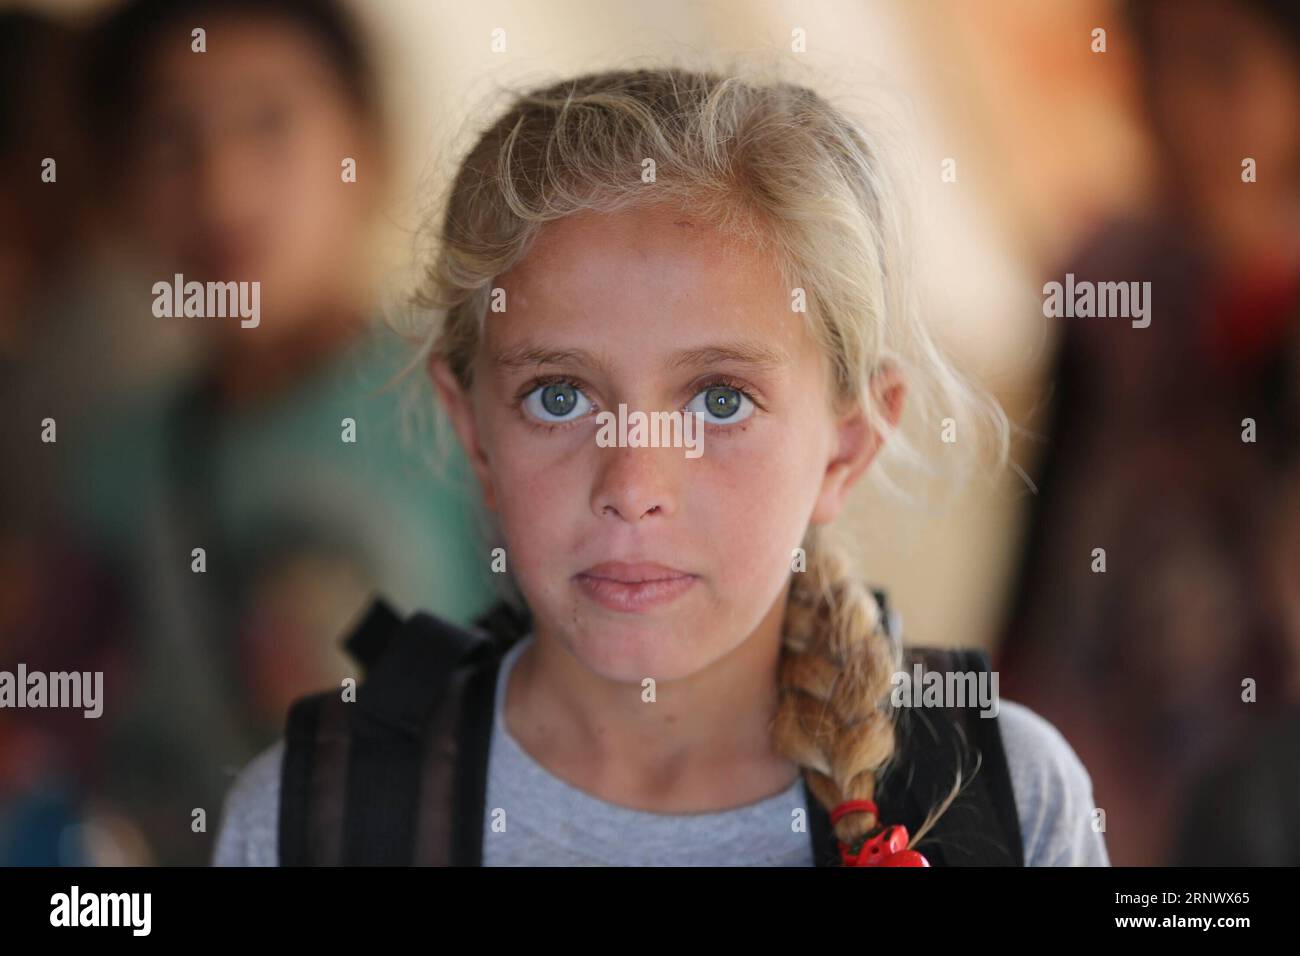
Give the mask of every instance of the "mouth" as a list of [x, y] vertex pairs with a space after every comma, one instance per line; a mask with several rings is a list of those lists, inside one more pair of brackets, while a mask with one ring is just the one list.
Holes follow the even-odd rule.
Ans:
[[698, 579], [697, 575], [655, 563], [603, 562], [575, 575], [574, 580], [585, 595], [598, 604], [611, 610], [633, 613], [664, 605], [676, 600], [692, 588]]

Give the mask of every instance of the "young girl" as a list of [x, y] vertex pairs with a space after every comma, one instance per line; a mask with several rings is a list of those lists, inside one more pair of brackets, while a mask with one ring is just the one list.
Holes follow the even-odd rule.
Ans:
[[[912, 835], [892, 834], [872, 798], [896, 748], [896, 709], [889, 702], [901, 656], [871, 589], [855, 578], [826, 531], [882, 447], [897, 457], [920, 455], [897, 431], [906, 391], [920, 408], [974, 424], [983, 407], [942, 361], [910, 309], [895, 252], [899, 222], [867, 134], [815, 94], [798, 86], [666, 68], [587, 75], [524, 95], [476, 142], [454, 179], [423, 301], [440, 320], [429, 332], [429, 366], [441, 401], [497, 523], [505, 561], [531, 616], [531, 631], [508, 650], [497, 673], [486, 781], [483, 864], [798, 865], [814, 862], [803, 813], [828, 812], [842, 847], [860, 850], [866, 837], [897, 865], [925, 865], [923, 837], [947, 801]], [[1004, 700], [997, 716], [1027, 865], [1108, 864], [1087, 773], [1065, 740], [1042, 717]], [[215, 863], [276, 864], [282, 742], [246, 767], [228, 798]], [[601, 412], [695, 414], [703, 427], [702, 452], [599, 441]]]

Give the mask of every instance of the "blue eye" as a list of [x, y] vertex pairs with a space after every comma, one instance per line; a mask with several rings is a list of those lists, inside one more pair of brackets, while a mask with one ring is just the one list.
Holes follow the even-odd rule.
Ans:
[[590, 409], [591, 403], [575, 386], [565, 383], [550, 383], [539, 387], [528, 394], [523, 401], [523, 405], [530, 415], [544, 422], [558, 422], [576, 419]]
[[693, 413], [698, 412], [705, 413], [707, 422], [731, 424], [747, 419], [754, 411], [754, 403], [743, 391], [729, 386], [715, 385], [705, 389], [695, 396], [687, 407], [687, 411]]

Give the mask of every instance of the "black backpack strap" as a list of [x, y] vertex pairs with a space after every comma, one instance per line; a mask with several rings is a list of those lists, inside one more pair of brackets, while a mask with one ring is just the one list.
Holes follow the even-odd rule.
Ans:
[[317, 861], [312, 853], [313, 807], [312, 795], [317, 753], [317, 738], [323, 695], [317, 694], [299, 699], [291, 705], [285, 729], [285, 751], [282, 759], [278, 833], [278, 861], [281, 866], [310, 866]]
[[348, 637], [344, 640], [344, 648], [353, 659], [363, 666], [367, 672], [373, 667], [387, 649], [393, 637], [400, 628], [402, 621], [397, 612], [382, 598], [377, 597]]
[[[292, 703], [286, 723], [279, 812], [278, 860], [281, 866], [336, 865], [341, 861], [347, 769], [351, 747], [349, 706], [338, 692], [328, 691], [306, 696]], [[374, 666], [401, 627], [402, 620], [387, 602], [377, 597], [343, 643], [350, 656], [366, 670]]]
[[341, 861], [344, 824], [344, 797], [351, 742], [349, 723], [355, 704], [344, 701], [338, 691], [331, 690], [301, 698], [290, 707], [285, 734], [285, 747], [281, 771], [281, 794], [279, 812], [278, 857], [280, 866], [307, 866], [336, 865]]
[[439, 719], [454, 718], [443, 705], [455, 672], [491, 645], [478, 635], [426, 614], [415, 614], [404, 624], [359, 689], [351, 723], [352, 745], [348, 767], [344, 811], [346, 823], [342, 860], [345, 865], [408, 864], [416, 861], [415, 850], [425, 753], [426, 731], [437, 707]]
[[475, 628], [484, 632], [496, 643], [500, 652], [504, 653], [512, 645], [528, 633], [531, 628], [531, 615], [526, 606], [522, 607], [502, 600], [474, 621]]
[[480, 866], [482, 861], [489, 751], [493, 724], [496, 686], [501, 660], [499, 656], [493, 656], [467, 674], [461, 686], [456, 710], [460, 717], [458, 726], [448, 730], [447, 743], [454, 743], [456, 756], [446, 766], [454, 764], [453, 789], [448, 813], [430, 803], [421, 808], [427, 819], [426, 829], [435, 830], [444, 819], [451, 828], [449, 864], [459, 866]]
[[[450, 824], [477, 811], [481, 822], [485, 783], [486, 752], [491, 726], [491, 694], [483, 690], [495, 672], [496, 644], [481, 634], [420, 613], [402, 623], [387, 605], [377, 601], [345, 644], [368, 668], [354, 702], [344, 702], [338, 692], [325, 692], [300, 699], [291, 707], [285, 735], [286, 751], [282, 766], [279, 846], [281, 865], [398, 865], [422, 862], [454, 862], [481, 851], [479, 846], [467, 851], [468, 835]], [[458, 753], [466, 747], [483, 749], [478, 759], [469, 756], [458, 773]]]
[[809, 787], [806, 772], [803, 776], [802, 785], [805, 803], [808, 810], [809, 823], [814, 865], [820, 867], [837, 866], [841, 864], [840, 852], [828, 811], [819, 802]]
[[[932, 810], [946, 799], [961, 772], [961, 791], [916, 847], [935, 865], [962, 866], [1024, 866], [1019, 817], [997, 718], [981, 716], [979, 705], [972, 701], [968, 706], [903, 707], [898, 724], [897, 758], [882, 780], [877, 801], [885, 821], [903, 823], [914, 835]], [[918, 661], [926, 672], [974, 674], [977, 679], [990, 671], [988, 656], [979, 649], [907, 648], [903, 665], [909, 674]]]

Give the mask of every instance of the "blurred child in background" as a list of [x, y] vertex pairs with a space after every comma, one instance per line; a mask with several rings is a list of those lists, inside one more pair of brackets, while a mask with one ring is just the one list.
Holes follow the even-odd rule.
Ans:
[[[1039, 706], [1072, 738], [1095, 776], [1099, 805], [1106, 810], [1113, 858], [1120, 866], [1167, 863], [1173, 831], [1193, 776], [1251, 738], [1269, 717], [1295, 702], [1299, 635], [1285, 595], [1300, 592], [1300, 581], [1286, 575], [1274, 528], [1293, 525], [1300, 445], [1300, 11], [1278, 0], [1156, 0], [1129, 5], [1147, 115], [1157, 152], [1154, 208], [1100, 230], [1064, 270], [1084, 281], [1151, 281], [1150, 327], [1135, 328], [1124, 318], [1067, 318], [1057, 367], [1049, 444], [1001, 660], [1005, 692]], [[1243, 701], [1247, 679], [1257, 684], [1257, 700]], [[1236, 805], [1227, 820], [1250, 815], [1251, 807]], [[1105, 571], [1098, 571], [1096, 548], [1105, 550]]]
[[[102, 214], [117, 260], [126, 263], [126, 311], [111, 320], [117, 345], [146, 349], [156, 336], [186, 340], [160, 374], [124, 376], [132, 384], [75, 438], [79, 461], [69, 477], [83, 520], [133, 583], [133, 627], [147, 664], [138, 696], [108, 699], [105, 710], [123, 721], [113, 765], [129, 802], [153, 802], [148, 823], [161, 863], [204, 859], [208, 841], [192, 832], [192, 808], [213, 808], [234, 767], [277, 732], [287, 702], [304, 691], [352, 676], [336, 640], [375, 589], [404, 606], [430, 606], [465, 622], [493, 599], [487, 569], [465, 559], [477, 536], [453, 479], [441, 483], [404, 442], [396, 397], [384, 384], [399, 371], [397, 352], [374, 329], [373, 230], [385, 199], [387, 136], [368, 50], [343, 8], [332, 0], [138, 0], [112, 10], [93, 35], [85, 106], [106, 199]], [[157, 316], [153, 286], [183, 282], [258, 282], [260, 318]]]

